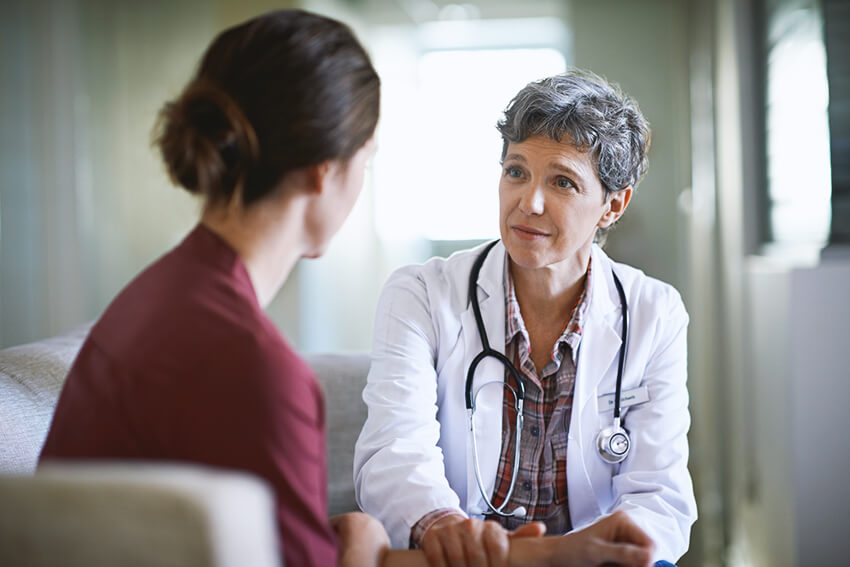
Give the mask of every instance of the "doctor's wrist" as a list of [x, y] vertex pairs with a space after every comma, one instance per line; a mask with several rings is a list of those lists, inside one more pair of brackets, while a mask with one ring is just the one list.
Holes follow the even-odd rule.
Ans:
[[428, 530], [438, 524], [453, 523], [459, 522], [464, 520], [468, 517], [460, 511], [454, 508], [439, 508], [428, 513], [418, 520], [411, 529], [409, 549], [417, 549], [421, 547], [422, 540]]

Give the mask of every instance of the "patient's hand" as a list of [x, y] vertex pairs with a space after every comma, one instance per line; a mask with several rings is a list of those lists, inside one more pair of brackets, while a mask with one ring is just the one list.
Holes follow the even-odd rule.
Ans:
[[383, 557], [390, 547], [390, 540], [382, 524], [369, 515], [357, 512], [338, 515], [330, 517], [330, 523], [337, 535], [338, 541], [338, 560], [337, 564], [341, 567], [377, 566], [382, 564]]
[[496, 522], [467, 518], [459, 514], [451, 514], [440, 519], [427, 529], [420, 543], [420, 548], [424, 551], [430, 567], [506, 567], [509, 563], [510, 546], [513, 539], [542, 536], [545, 532], [545, 526], [538, 522], [525, 525], [511, 533]]

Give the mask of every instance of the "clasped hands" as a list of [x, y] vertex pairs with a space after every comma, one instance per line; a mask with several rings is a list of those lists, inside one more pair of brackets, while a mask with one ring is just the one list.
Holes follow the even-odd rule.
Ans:
[[437, 521], [426, 531], [420, 543], [421, 550], [390, 550], [390, 541], [382, 525], [374, 518], [362, 513], [352, 513], [331, 517], [330, 522], [337, 536], [339, 545], [338, 565], [342, 567], [361, 567], [373, 565], [380, 567], [551, 567], [559, 566], [586, 567], [613, 564], [629, 567], [649, 567], [653, 546], [649, 537], [629, 519], [625, 512], [616, 512], [587, 527], [562, 536], [544, 537], [545, 525], [536, 521], [511, 532], [494, 522], [466, 518], [460, 514], [452, 514]]
[[497, 523], [464, 517], [460, 514], [452, 514], [437, 521], [425, 532], [420, 544], [430, 567], [463, 567], [554, 566], [567, 565], [571, 567], [596, 566], [610, 563], [625, 566], [646, 567], [650, 565], [653, 542], [624, 512], [618, 511], [583, 529], [561, 536], [543, 538], [546, 526], [539, 522], [530, 523], [510, 532]]

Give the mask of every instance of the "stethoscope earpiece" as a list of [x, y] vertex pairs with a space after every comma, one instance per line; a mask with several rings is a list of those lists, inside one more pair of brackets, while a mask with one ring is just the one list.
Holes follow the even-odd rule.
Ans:
[[471, 513], [473, 514], [486, 515], [496, 515], [507, 518], [513, 517], [518, 518], [525, 518], [527, 515], [527, 510], [524, 506], [520, 506], [515, 509], [509, 512], [495, 512], [492, 508], [488, 511], [484, 511], [483, 509], [473, 509]]
[[510, 516], [518, 518], [525, 518], [527, 514], [527, 510], [524, 506], [520, 506], [514, 510], [510, 513]]

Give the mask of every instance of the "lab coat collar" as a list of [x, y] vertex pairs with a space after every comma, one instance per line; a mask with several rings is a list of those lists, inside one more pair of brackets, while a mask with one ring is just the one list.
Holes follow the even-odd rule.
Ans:
[[[488, 254], [481, 269], [478, 280], [478, 287], [485, 295], [479, 294], [479, 304], [483, 312], [485, 304], [489, 303], [490, 299], [496, 297], [504, 298], [504, 294], [503, 277], [505, 268], [506, 252], [503, 244], [500, 239], [498, 242]], [[476, 248], [474, 257], [477, 257], [489, 243]], [[487, 326], [488, 336], [491, 328]], [[494, 341], [490, 340], [492, 347]], [[505, 301], [501, 301], [502, 306]]]
[[618, 311], [620, 306], [619, 298], [614, 283], [612, 273], [612, 261], [598, 245], [593, 244], [591, 251], [591, 261], [593, 265], [594, 273], [591, 279], [592, 289], [588, 317], [608, 317], [612, 311]]

